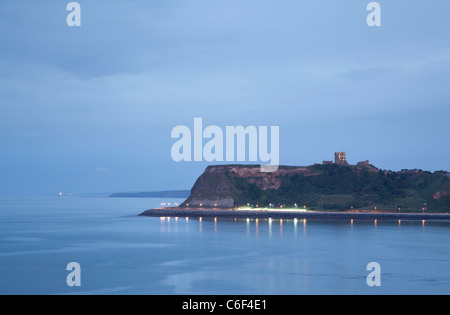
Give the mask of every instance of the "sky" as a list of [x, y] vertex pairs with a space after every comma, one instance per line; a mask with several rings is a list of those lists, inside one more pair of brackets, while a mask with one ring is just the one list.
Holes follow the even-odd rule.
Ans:
[[82, 27], [69, 27], [66, 23], [68, 1], [32, 1], [19, 0], [0, 2], [0, 195], [43, 195], [61, 192], [78, 194], [89, 193], [190, 189], [209, 162], [173, 162], [171, 130], [178, 125], [193, 127], [194, 118], [202, 117], [204, 125], [231, 126], [280, 126], [280, 161], [282, 165], [307, 165], [333, 159], [335, 151], [346, 151], [350, 163], [367, 160], [381, 169], [399, 170], [403, 169], [450, 170], [450, 148], [448, 144], [450, 108], [450, 23], [448, 19], [449, 0], [417, 1], [379, 1], [382, 9], [382, 27], [369, 27], [366, 23], [368, 0], [179, 0], [80, 1]]

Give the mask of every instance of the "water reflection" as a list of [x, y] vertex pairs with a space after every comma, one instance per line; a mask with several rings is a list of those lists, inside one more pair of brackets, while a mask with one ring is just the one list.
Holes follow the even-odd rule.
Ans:
[[[431, 221], [402, 221], [400, 230], [397, 220], [379, 222], [378, 228], [374, 228], [374, 220], [355, 220], [353, 233], [350, 227], [350, 220], [336, 221], [303, 220], [302, 214], [298, 214], [298, 239], [294, 238], [294, 220], [283, 220], [283, 239], [279, 238], [278, 221], [273, 225], [273, 238], [269, 240], [269, 221], [260, 218], [258, 222], [258, 239], [255, 234], [256, 219], [250, 222], [250, 236], [245, 236], [246, 218], [237, 220], [218, 217], [222, 232], [214, 235], [214, 218], [203, 218], [203, 232], [199, 233], [199, 217], [191, 217], [184, 222], [165, 219], [129, 216], [130, 202], [136, 203], [137, 210], [147, 205], [148, 200], [124, 200], [119, 200], [86, 198], [77, 200], [64, 211], [59, 207], [30, 200], [16, 208], [17, 200], [2, 206], [0, 199], [0, 243], [4, 245], [0, 250], [0, 264], [6, 283], [2, 283], [0, 291], [6, 294], [55, 294], [73, 294], [74, 290], [53, 284], [61, 283], [60, 274], [48, 271], [48, 262], [52, 261], [59, 266], [65, 266], [70, 259], [85, 262], [93, 275], [83, 288], [83, 292], [123, 294], [214, 294], [259, 295], [282, 294], [375, 294], [441, 294], [450, 291], [449, 255], [450, 223]], [[365, 284], [367, 262], [380, 258], [388, 264], [389, 274], [383, 272], [384, 285], [375, 292]], [[31, 277], [43, 285], [31, 287], [28, 282]], [[306, 238], [301, 234], [302, 224], [308, 228]], [[28, 261], [33, 261], [33, 271], [25, 268]], [[6, 238], [22, 236], [21, 242]], [[33, 237], [40, 241], [26, 240]], [[178, 232], [174, 227], [178, 223]], [[172, 226], [169, 234], [168, 225]]]
[[259, 220], [258, 217], [255, 221], [256, 231], [256, 237], [260, 236], [259, 235]]
[[160, 231], [162, 232], [166, 232], [166, 218], [164, 217], [159, 218], [161, 219], [161, 226]]
[[269, 238], [272, 238], [272, 219], [270, 218], [268, 219], [269, 231]]
[[214, 218], [214, 233], [217, 234], [217, 218]]
[[175, 232], [178, 232], [178, 217], [175, 217]]
[[[361, 226], [370, 226], [374, 229], [383, 228], [387, 226], [406, 227], [424, 227], [427, 225], [450, 227], [450, 222], [437, 222], [422, 220], [418, 221], [406, 220], [379, 221], [378, 219], [370, 220], [361, 220], [349, 219], [349, 221], [341, 220], [309, 220], [296, 218], [294, 219], [276, 219], [270, 218], [266, 219], [256, 218], [229, 218], [211, 217], [211, 218], [197, 217], [194, 222], [198, 222], [198, 231], [218, 234], [218, 229], [219, 221], [223, 221], [224, 231], [231, 228], [229, 224], [233, 222], [237, 225], [245, 226], [245, 232], [248, 237], [252, 236], [258, 238], [263, 237], [274, 238], [283, 238], [290, 235], [297, 237], [303, 224], [303, 237], [307, 237], [309, 222], [313, 228], [317, 225], [339, 227], [339, 231], [353, 231], [356, 227], [358, 231]], [[193, 218], [185, 217], [185, 229], [180, 230], [180, 221], [184, 218], [176, 217], [160, 217], [160, 232], [167, 233], [191, 232], [190, 227], [193, 223], [191, 222]], [[276, 220], [277, 225], [273, 225]]]
[[251, 234], [250, 233], [250, 220], [248, 217], [246, 220], [247, 235]]

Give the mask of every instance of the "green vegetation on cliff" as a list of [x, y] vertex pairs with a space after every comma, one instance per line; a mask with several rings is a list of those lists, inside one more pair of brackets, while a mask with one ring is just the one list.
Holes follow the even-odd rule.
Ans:
[[300, 207], [306, 206], [310, 209], [321, 210], [373, 209], [395, 211], [422, 211], [425, 206], [427, 211], [440, 212], [450, 212], [450, 179], [448, 173], [444, 172], [431, 173], [418, 170], [395, 172], [387, 172], [379, 170], [374, 167], [357, 166], [315, 165], [306, 168], [282, 167], [276, 172], [265, 175], [256, 174], [254, 166], [218, 166], [208, 168], [205, 173], [201, 176], [192, 190], [191, 195], [184, 205], [200, 199], [206, 207], [209, 200], [213, 200], [217, 204], [221, 199], [226, 198], [234, 201], [234, 206], [241, 206], [249, 204], [265, 207], [269, 205], [292, 207], [296, 204]]

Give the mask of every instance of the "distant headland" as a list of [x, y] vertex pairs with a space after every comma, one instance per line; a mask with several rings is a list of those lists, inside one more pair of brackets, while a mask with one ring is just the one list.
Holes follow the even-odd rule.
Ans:
[[368, 161], [361, 162], [351, 166], [347, 161], [345, 152], [337, 152], [335, 156], [335, 160], [309, 166], [280, 166], [276, 172], [262, 173], [257, 165], [229, 165], [209, 166], [196, 182], [187, 200], [174, 210], [209, 210], [213, 209], [220, 210], [274, 211], [291, 209], [294, 213], [300, 210], [321, 212], [374, 213], [386, 213], [397, 214], [408, 213], [425, 214], [450, 212], [450, 174], [446, 171], [431, 172], [419, 170], [388, 171], [377, 168]]
[[190, 190], [176, 190], [172, 191], [164, 191], [142, 192], [138, 192], [118, 193], [114, 193], [109, 195], [108, 197], [111, 198], [188, 198], [190, 194]]

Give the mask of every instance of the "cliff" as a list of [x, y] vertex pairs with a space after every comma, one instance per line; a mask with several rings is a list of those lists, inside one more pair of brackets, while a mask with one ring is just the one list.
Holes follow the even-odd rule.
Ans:
[[341, 166], [333, 164], [302, 167], [281, 166], [275, 173], [261, 173], [259, 166], [232, 165], [222, 166], [209, 166], [192, 188], [190, 197], [180, 207], [221, 208], [230, 208], [249, 205], [264, 207], [269, 205], [291, 207], [297, 206], [315, 210], [327, 210], [374, 209], [390, 211], [419, 211], [446, 212], [450, 212], [450, 179], [447, 172], [438, 172], [432, 173], [419, 170], [404, 170], [400, 172], [394, 172], [382, 171], [371, 165]]

